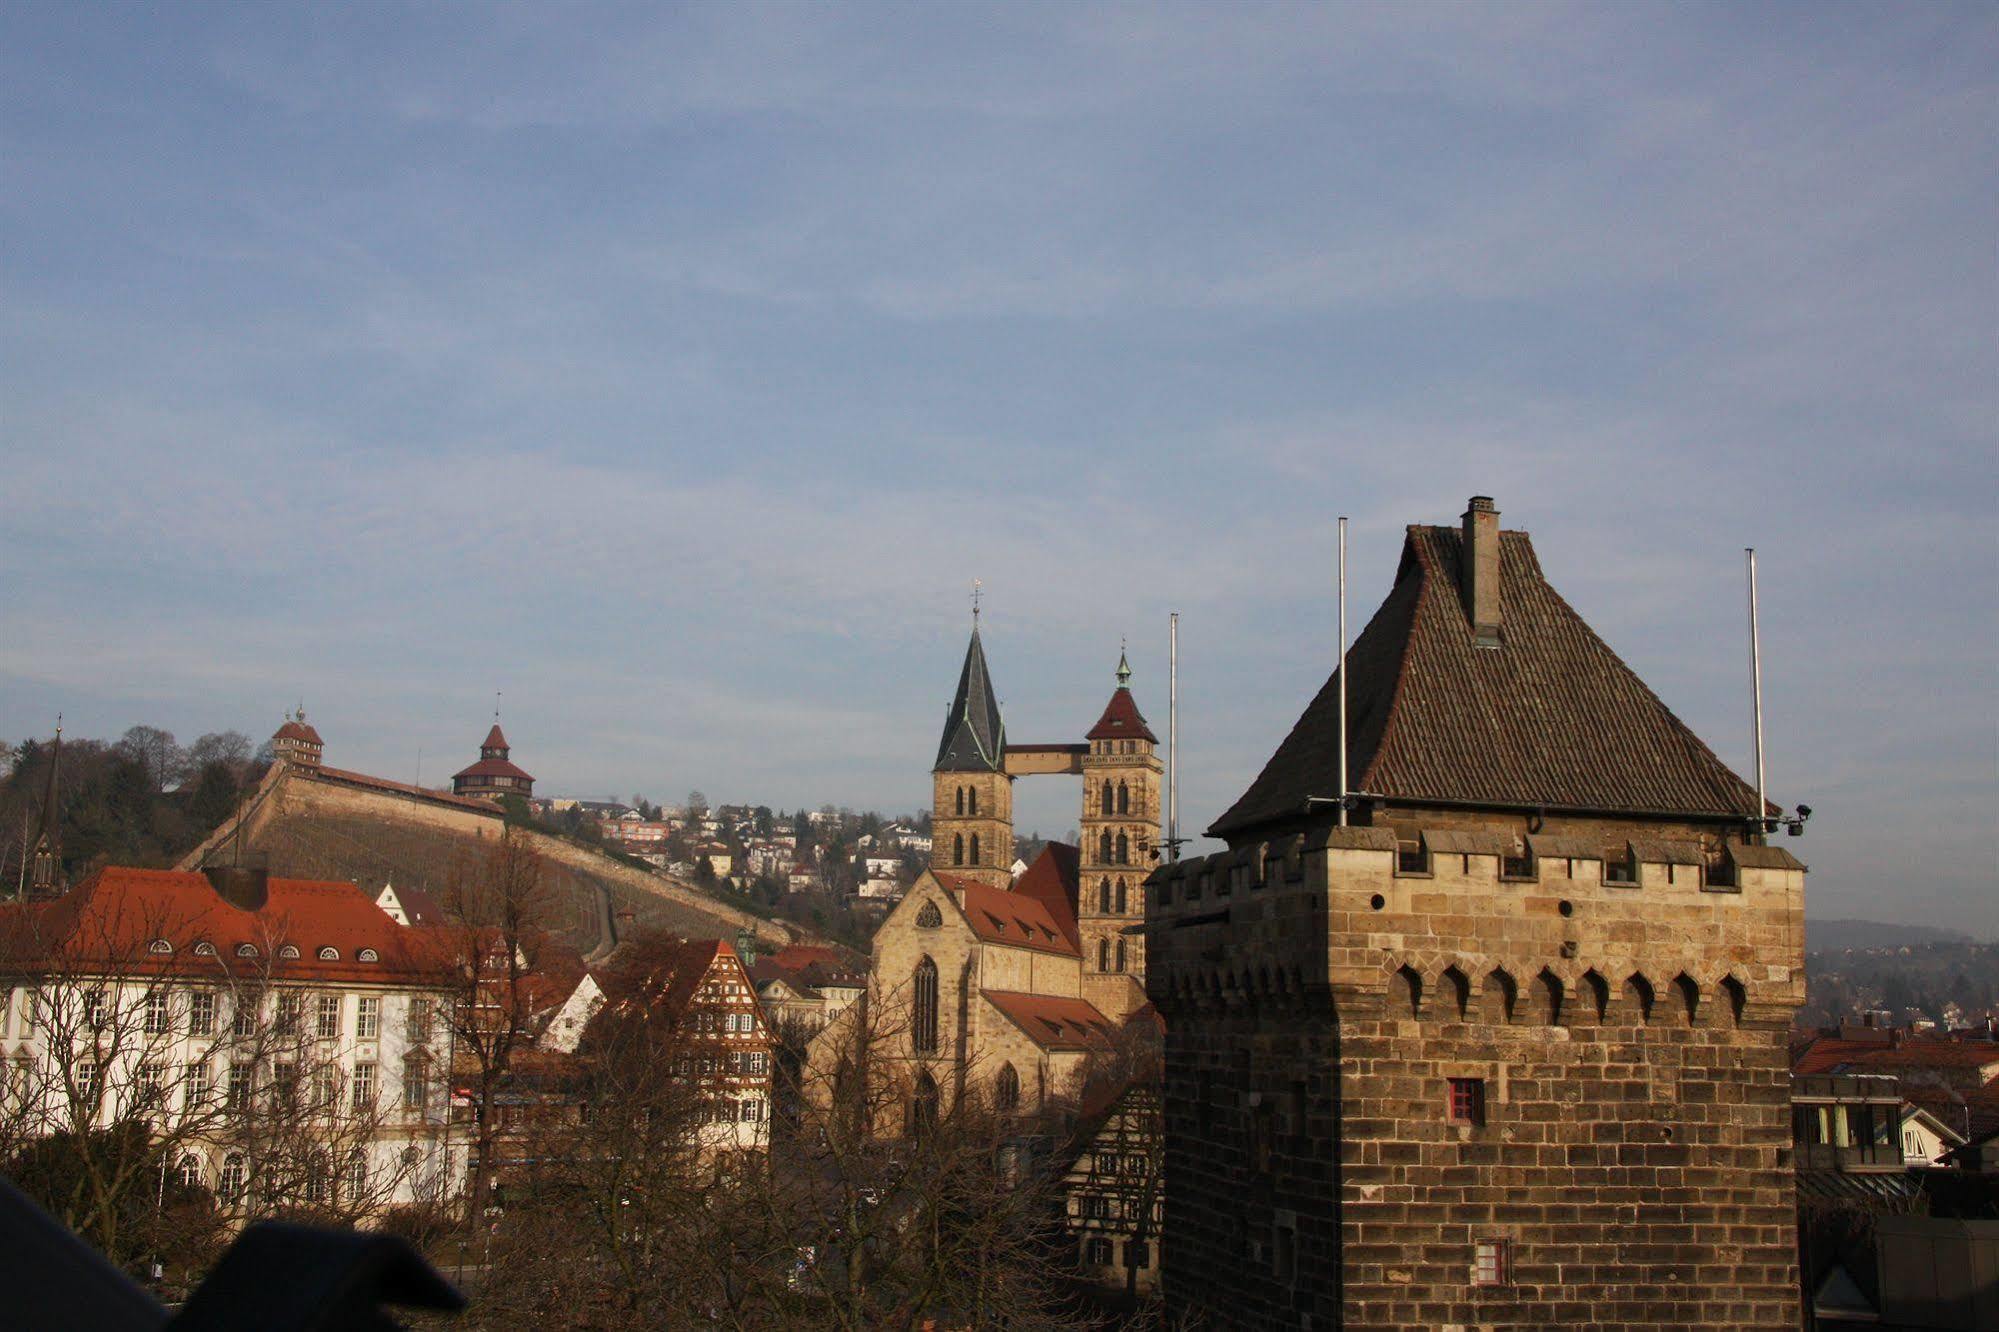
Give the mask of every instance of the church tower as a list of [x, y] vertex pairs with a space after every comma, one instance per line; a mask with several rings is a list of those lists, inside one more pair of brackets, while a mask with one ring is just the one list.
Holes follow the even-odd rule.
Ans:
[[1011, 886], [1014, 854], [1011, 777], [1005, 771], [1005, 729], [989, 677], [975, 613], [972, 635], [933, 769], [932, 866], [935, 870], [963, 874], [1002, 889]]
[[1145, 957], [1143, 936], [1123, 932], [1144, 919], [1142, 884], [1152, 868], [1161, 815], [1160, 791], [1163, 765], [1157, 753], [1157, 740], [1140, 713], [1129, 688], [1130, 668], [1122, 652], [1117, 670], [1117, 687], [1097, 724], [1086, 734], [1087, 750], [1081, 760], [1083, 779], [1078, 913], [1082, 950], [1082, 996], [1116, 1021], [1145, 1004]]

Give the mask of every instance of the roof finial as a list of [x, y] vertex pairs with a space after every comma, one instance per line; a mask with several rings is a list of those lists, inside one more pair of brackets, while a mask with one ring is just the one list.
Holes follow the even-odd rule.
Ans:
[[1126, 688], [1132, 673], [1126, 654], [1126, 640], [1121, 635], [1120, 646], [1120, 658], [1116, 672], [1119, 688]]
[[496, 725], [500, 719], [500, 702], [502, 695], [502, 691], [495, 690], [495, 702], [494, 717]]
[[971, 601], [975, 631], [978, 625], [980, 617], [980, 607], [982, 596], [982, 580], [975, 577], [972, 581]]
[[300, 722], [305, 720], [305, 714], [302, 701], [302, 698], [294, 712], [294, 719]]

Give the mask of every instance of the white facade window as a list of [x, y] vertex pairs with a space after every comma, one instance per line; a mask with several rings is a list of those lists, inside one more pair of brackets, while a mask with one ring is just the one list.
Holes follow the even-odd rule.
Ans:
[[303, 997], [295, 993], [284, 993], [277, 997], [275, 1011], [275, 1027], [277, 1034], [286, 1036], [297, 1035], [300, 1029], [303, 1007]]
[[253, 1034], [257, 1020], [259, 1005], [255, 997], [251, 995], [239, 995], [236, 999], [233, 1012], [232, 1033], [237, 1036], [248, 1036]]
[[358, 1063], [354, 1066], [352, 1081], [353, 1089], [352, 1108], [357, 1111], [365, 1111], [373, 1108], [375, 1097], [375, 1083], [376, 1065], [372, 1063]]
[[340, 1035], [342, 1001], [338, 994], [324, 994], [317, 997], [315, 1017], [315, 1035], [321, 1039], [335, 1039]]
[[330, 1110], [336, 1105], [338, 1096], [338, 1067], [329, 1062], [323, 1062], [315, 1067], [313, 1078], [313, 1105], [316, 1110]]
[[239, 1060], [231, 1062], [226, 1085], [226, 1107], [232, 1111], [241, 1112], [248, 1109], [253, 1085], [253, 1065], [247, 1061]]
[[244, 1158], [239, 1154], [232, 1153], [225, 1159], [218, 1181], [218, 1193], [223, 1201], [232, 1202], [242, 1197], [246, 1186], [246, 1170]]
[[379, 1036], [380, 998], [375, 996], [361, 996], [357, 1002], [356, 1037], [362, 1040], [375, 1040]]
[[169, 1030], [169, 997], [166, 992], [159, 990], [148, 991], [145, 999], [144, 1030], [147, 1035], [156, 1035], [163, 1034]]
[[425, 1106], [428, 1100], [427, 1060], [421, 1055], [407, 1055], [403, 1062], [403, 1089], [405, 1106], [419, 1109]]
[[212, 1073], [210, 1063], [205, 1059], [186, 1064], [183, 1081], [184, 1109], [192, 1114], [207, 1104], [212, 1091]]
[[94, 1030], [100, 1026], [105, 1015], [106, 998], [104, 990], [100, 987], [93, 987], [86, 992], [84, 999], [84, 1019], [86, 1026]]
[[740, 1105], [740, 1118], [742, 1122], [760, 1122], [763, 1116], [763, 1102], [759, 1099], [752, 1098], [743, 1100]]
[[406, 1020], [406, 1040], [414, 1044], [424, 1044], [430, 1040], [432, 1023], [432, 1003], [428, 998], [412, 997], [408, 1004]]
[[190, 1033], [194, 1035], [212, 1035], [215, 1029], [217, 1006], [217, 996], [213, 991], [198, 990], [191, 993], [189, 1003]]

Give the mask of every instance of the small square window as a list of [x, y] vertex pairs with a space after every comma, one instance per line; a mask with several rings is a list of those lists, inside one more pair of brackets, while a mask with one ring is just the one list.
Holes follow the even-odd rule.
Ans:
[[1449, 1078], [1449, 1093], [1448, 1116], [1451, 1123], [1477, 1126], [1485, 1123], [1485, 1080], [1478, 1078]]
[[1510, 1279], [1510, 1243], [1505, 1240], [1479, 1240], [1475, 1247], [1473, 1270], [1473, 1284], [1480, 1286], [1495, 1286], [1507, 1284]]

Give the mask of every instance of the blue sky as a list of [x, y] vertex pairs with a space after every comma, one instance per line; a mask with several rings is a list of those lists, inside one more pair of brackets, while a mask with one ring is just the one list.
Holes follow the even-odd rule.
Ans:
[[[342, 766], [433, 781], [471, 758], [499, 689], [517, 757], [549, 791], [917, 808], [964, 644], [969, 581], [985, 580], [988, 650], [1015, 739], [1073, 739], [1096, 717], [1127, 635], [1141, 704], [1164, 725], [1166, 613], [1183, 612], [1183, 815], [1200, 827], [1239, 793], [1331, 666], [1333, 516], [1351, 514], [1355, 629], [1388, 587], [1404, 523], [1453, 521], [1471, 493], [1491, 493], [1577, 609], [1724, 758], [1747, 770], [1749, 723], [1741, 548], [1761, 551], [1771, 790], [1819, 811], [1805, 842], [1813, 913], [1943, 922], [1999, 934], [1999, 584], [1994, 121], [1999, 15], [1991, 6], [108, 6], [7, 4], [0, 28], [0, 735], [44, 734], [58, 708], [78, 732], [270, 730], [300, 697]], [[1071, 784], [1024, 784], [1020, 821], [1053, 833], [1074, 823]]]

